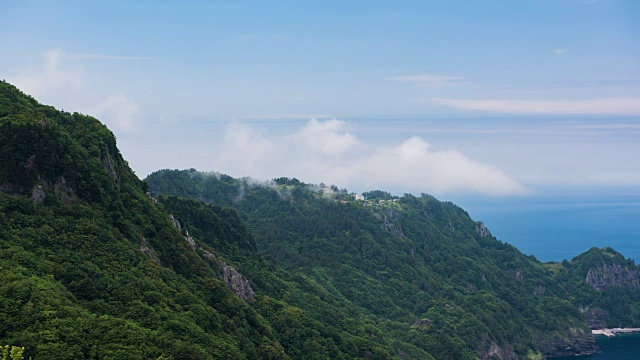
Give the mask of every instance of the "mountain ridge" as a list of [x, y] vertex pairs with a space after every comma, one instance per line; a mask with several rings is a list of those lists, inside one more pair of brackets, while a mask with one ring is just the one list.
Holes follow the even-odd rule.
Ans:
[[[594, 250], [572, 262], [543, 264], [495, 238], [461, 208], [428, 195], [395, 197], [379, 190], [368, 195], [387, 201], [367, 207], [336, 187], [305, 184], [296, 179], [278, 178], [262, 188], [249, 180], [200, 173], [194, 170], [156, 172], [141, 182], [120, 154], [113, 133], [95, 118], [43, 105], [4, 81], [0, 85], [0, 316], [0, 343], [26, 347], [25, 354], [36, 359], [149, 359], [300, 359], [441, 359], [538, 358], [596, 351], [584, 314], [598, 313], [603, 323], [618, 322], [633, 324], [638, 320], [637, 289], [626, 287], [598, 290], [582, 279], [591, 267], [638, 269], [613, 250]], [[619, 302], [632, 299], [628, 307], [616, 310]]]
[[[405, 256], [413, 257], [432, 252], [429, 262], [439, 259], [439, 264], [423, 275], [434, 284], [443, 283], [442, 277], [433, 277], [443, 273], [461, 273], [449, 263], [459, 264], [459, 269], [470, 265], [480, 268], [472, 259], [475, 253], [494, 248], [498, 253], [511, 250], [517, 259], [509, 269], [502, 269], [498, 266], [484, 274], [458, 274], [454, 281], [464, 283], [467, 288], [482, 287], [487, 278], [497, 283], [507, 280], [495, 280], [495, 273], [501, 273], [513, 283], [521, 282], [524, 277], [532, 277], [526, 272], [542, 270], [542, 264], [536, 261], [536, 266], [524, 266], [531, 260], [509, 245], [496, 241], [485, 227], [469, 218], [466, 212], [450, 203], [440, 202], [428, 195], [417, 197], [407, 194], [403, 197], [394, 197], [383, 191], [370, 192], [369, 195], [377, 195], [376, 204], [368, 207], [366, 202], [356, 201], [351, 195], [332, 186], [305, 184], [296, 179], [278, 178], [261, 186], [248, 179], [234, 179], [226, 175], [202, 173], [192, 170], [166, 170], [154, 173], [146, 178], [152, 192], [194, 197], [214, 204], [235, 207], [256, 235], [266, 257], [273, 263], [292, 262], [304, 248], [304, 243], [296, 242], [289, 251], [278, 238], [306, 238], [300, 232], [307, 231], [302, 229], [297, 233], [282, 233], [282, 229], [293, 229], [297, 222], [303, 222], [305, 229], [312, 229], [307, 237], [318, 243], [325, 243], [333, 240], [319, 241], [320, 233], [331, 227], [330, 223], [317, 214], [308, 214], [313, 220], [305, 222], [305, 204], [315, 201], [328, 209], [322, 215], [339, 214], [332, 218], [336, 223], [352, 218], [359, 219], [360, 223], [357, 227], [364, 228], [363, 219], [370, 214], [372, 223], [367, 225], [369, 230], [379, 227], [375, 236], [369, 236], [378, 239], [388, 238], [395, 244], [406, 242], [412, 237], [442, 238], [430, 244], [412, 242], [412, 246], [420, 245], [424, 248], [404, 248], [402, 261], [408, 262], [415, 261]], [[568, 330], [578, 341], [576, 346], [558, 341], [545, 340], [544, 331], [538, 331], [538, 342], [545, 345], [545, 353], [549, 355], [567, 355], [582, 351], [587, 352], [595, 351], [591, 346], [593, 339], [587, 327], [583, 325]], [[333, 257], [325, 257], [319, 262], [301, 260], [288, 267], [289, 272], [307, 266], [310, 270], [316, 267], [324, 267], [329, 272], [340, 257], [333, 248]], [[457, 243], [456, 236], [461, 236], [475, 243], [472, 248], [444, 261], [436, 257], [447, 257], [437, 247], [447, 248]], [[562, 288], [552, 289], [542, 284], [529, 287], [528, 293], [555, 291], [562, 292]], [[422, 314], [414, 314], [412, 323], [430, 323], [430, 319], [421, 322]], [[289, 223], [282, 223], [289, 212], [298, 216]], [[419, 222], [401, 223], [410, 217], [423, 219]], [[489, 342], [486, 349], [487, 354], [498, 346]], [[343, 231], [349, 232], [351, 224], [342, 224]], [[500, 260], [507, 264], [513, 260], [508, 256]], [[347, 297], [353, 300], [354, 294], [347, 289]], [[311, 211], [323, 212], [320, 205]], [[274, 202], [283, 204], [284, 208], [278, 209]], [[348, 243], [349, 239], [343, 238], [339, 242]], [[458, 244], [458, 252], [466, 246]], [[384, 270], [391, 274], [394, 269]], [[273, 235], [262, 234], [275, 231]], [[405, 303], [401, 308], [411, 307]], [[432, 248], [425, 251], [427, 244]], [[382, 253], [393, 251], [388, 248]], [[392, 305], [387, 312], [393, 312]], [[257, 215], [252, 221], [252, 213]], [[520, 331], [527, 326], [522, 324]], [[369, 305], [375, 301], [370, 299]]]

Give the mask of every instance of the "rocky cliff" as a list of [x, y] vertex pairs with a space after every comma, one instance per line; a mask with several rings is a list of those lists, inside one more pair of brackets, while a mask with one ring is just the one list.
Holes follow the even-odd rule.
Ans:
[[640, 271], [617, 264], [608, 265], [604, 264], [589, 269], [586, 276], [586, 282], [592, 287], [601, 291], [607, 291], [616, 288], [621, 288], [634, 290], [640, 288]]
[[244, 300], [254, 300], [254, 292], [246, 278], [241, 274], [234, 268], [228, 265], [224, 262], [221, 262], [219, 265], [218, 277], [224, 282], [230, 290], [240, 298]]
[[[175, 218], [173, 214], [169, 214], [169, 218], [173, 224], [183, 235], [185, 239], [194, 250], [200, 250], [204, 256], [206, 258], [216, 264], [217, 269], [216, 274], [235, 295], [244, 300], [254, 300], [254, 291], [251, 287], [247, 279], [233, 267], [228, 265], [226, 262], [220, 260], [212, 253], [204, 249], [196, 243], [195, 239], [190, 235], [188, 230], [180, 224], [180, 221]], [[149, 256], [149, 249], [141, 246], [140, 250]]]
[[570, 332], [571, 334], [571, 339], [559, 339], [538, 341], [538, 344], [542, 352], [549, 358], [572, 356], [580, 356], [593, 354], [599, 352], [599, 348], [595, 344], [595, 340], [593, 335], [590, 330], [581, 328], [572, 328]]

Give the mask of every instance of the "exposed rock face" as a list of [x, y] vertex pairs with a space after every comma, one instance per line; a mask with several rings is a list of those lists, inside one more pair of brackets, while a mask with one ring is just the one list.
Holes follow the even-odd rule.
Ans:
[[585, 309], [584, 313], [584, 317], [590, 329], [602, 329], [606, 327], [606, 321], [608, 314], [606, 311], [596, 307], [597, 308], [589, 308]]
[[423, 328], [427, 328], [431, 325], [433, 321], [427, 318], [424, 318], [416, 320], [412, 327], [416, 328], [417, 327]]
[[[186, 228], [183, 229], [179, 221], [171, 214], [168, 216], [176, 228], [182, 232], [188, 242], [194, 250], [200, 250], [205, 257], [213, 262], [217, 263], [217, 275], [235, 295], [244, 300], [254, 300], [254, 292], [247, 279], [234, 268], [219, 260], [215, 255], [199, 246], [191, 236]], [[146, 252], [141, 245], [140, 250], [146, 254]]]
[[488, 237], [492, 236], [489, 230], [485, 225], [483, 222], [480, 221], [476, 223], [476, 232], [482, 237]]
[[501, 360], [503, 359], [501, 355], [500, 354], [500, 348], [496, 343], [492, 343], [488, 350], [483, 353], [482, 359], [493, 359], [497, 358]]
[[496, 359], [496, 358], [501, 360], [506, 359], [516, 359], [515, 354], [506, 352], [501, 348], [494, 342], [492, 342], [490, 346], [482, 355], [482, 359], [485, 360], [492, 359]]
[[45, 201], [47, 191], [52, 191], [54, 196], [59, 203], [68, 204], [75, 202], [78, 198], [74, 191], [66, 182], [65, 177], [60, 177], [54, 182], [43, 180], [41, 184], [33, 185], [31, 200], [36, 204], [41, 204]]
[[382, 228], [396, 236], [401, 237], [399, 238], [404, 238], [405, 236], [402, 229], [400, 225], [390, 219], [385, 215], [382, 217], [383, 223], [381, 226]]
[[182, 229], [180, 224], [178, 220], [171, 214], [169, 214], [169, 217], [172, 222], [177, 229], [181, 231]]
[[232, 267], [227, 265], [224, 261], [219, 264], [219, 272], [218, 276], [227, 286], [230, 290], [240, 298], [244, 300], [254, 300], [254, 292], [250, 286], [246, 278], [245, 278], [238, 272]]
[[159, 257], [156, 254], [149, 246], [148, 239], [147, 241], [145, 237], [142, 237], [139, 249], [152, 260], [157, 263], [161, 264]]
[[216, 260], [216, 259], [215, 255], [208, 251], [203, 249], [201, 249], [201, 250], [206, 258], [210, 260]]
[[67, 185], [64, 177], [60, 177], [53, 185], [53, 189], [56, 199], [60, 202], [64, 204], [69, 204], [75, 202], [78, 198], [74, 191], [71, 187]]
[[34, 185], [33, 189], [32, 190], [32, 194], [31, 199], [33, 203], [37, 204], [41, 204], [43, 203], [46, 196], [45, 192], [42, 185]]
[[447, 230], [451, 232], [455, 232], [456, 230], [452, 223], [450, 222], [449, 221], [446, 227]]
[[543, 354], [548, 358], [569, 356], [586, 355], [593, 354], [599, 352], [599, 348], [595, 344], [595, 340], [593, 335], [590, 330], [577, 328], [570, 328], [571, 337], [570, 342], [565, 339], [558, 339], [537, 341], [537, 344]]
[[185, 238], [194, 250], [198, 247], [194, 240], [190, 235], [188, 231], [186, 228], [183, 230], [179, 221], [171, 214], [169, 214], [169, 217], [173, 224], [185, 237]]
[[114, 161], [111, 155], [107, 151], [107, 153], [101, 155], [100, 157], [102, 164], [107, 171], [112, 182], [113, 182], [118, 188], [120, 184], [120, 180], [117, 174], [115, 164], [114, 166]]
[[624, 267], [618, 264], [611, 265], [600, 265], [594, 268], [589, 269], [586, 278], [587, 283], [594, 288], [600, 291], [606, 291], [615, 288], [637, 289], [640, 288], [640, 272], [637, 270]]
[[194, 249], [196, 249], [197, 246], [194, 240], [190, 235], [187, 229], [185, 237], [187, 241], [191, 246]]
[[524, 278], [521, 271], [520, 270], [516, 270], [515, 273], [515, 277], [516, 279], [521, 281], [525, 279]]

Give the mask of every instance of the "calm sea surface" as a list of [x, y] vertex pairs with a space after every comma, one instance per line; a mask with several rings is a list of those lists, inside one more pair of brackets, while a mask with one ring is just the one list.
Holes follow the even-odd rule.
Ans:
[[601, 353], [582, 357], [572, 357], [556, 358], [559, 360], [566, 360], [570, 359], [579, 360], [635, 360], [640, 359], [640, 334], [625, 334], [614, 337], [596, 336], [596, 344], [600, 347]]
[[494, 235], [500, 240], [511, 244], [527, 255], [533, 255], [542, 261], [556, 261], [569, 260], [592, 247], [601, 247], [610, 246], [628, 258], [634, 259], [636, 264], [640, 263], [640, 189], [573, 189], [538, 190], [537, 194], [525, 197], [491, 198], [462, 198], [452, 201], [466, 210], [474, 220], [483, 221]]

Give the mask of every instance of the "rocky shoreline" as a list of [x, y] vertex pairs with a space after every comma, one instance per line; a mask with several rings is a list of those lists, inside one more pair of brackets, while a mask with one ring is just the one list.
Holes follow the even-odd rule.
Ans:
[[549, 339], [537, 342], [540, 349], [546, 358], [552, 358], [574, 356], [581, 356], [594, 354], [600, 351], [596, 345], [593, 333], [586, 328], [572, 328], [565, 338], [559, 338]]

